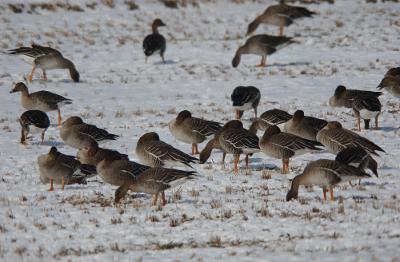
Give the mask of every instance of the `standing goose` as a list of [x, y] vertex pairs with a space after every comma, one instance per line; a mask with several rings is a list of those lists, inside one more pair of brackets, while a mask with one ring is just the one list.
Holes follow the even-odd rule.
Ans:
[[77, 158], [81, 163], [95, 166], [107, 157], [113, 157], [113, 159], [120, 160], [129, 160], [128, 155], [119, 153], [118, 151], [114, 150], [97, 147], [87, 149], [89, 148], [82, 148], [78, 150], [77, 154]]
[[58, 114], [58, 126], [62, 125], [61, 124], [61, 114], [60, 109], [63, 105], [68, 104], [72, 104], [72, 100], [56, 94], [46, 91], [38, 91], [33, 93], [29, 93], [27, 86], [23, 83], [19, 81], [9, 93], [21, 92], [21, 103], [24, 108], [28, 110], [40, 110], [45, 112], [57, 110]]
[[282, 173], [287, 174], [289, 171], [289, 159], [294, 156], [306, 153], [312, 151], [321, 149], [317, 147], [318, 143], [310, 140], [304, 139], [298, 136], [287, 133], [282, 133], [276, 125], [268, 127], [263, 136], [259, 141], [259, 145], [262, 152], [271, 157], [279, 159], [282, 159]]
[[249, 131], [255, 134], [256, 134], [258, 130], [260, 130], [265, 131], [269, 126], [273, 126], [275, 125], [279, 127], [282, 131], [284, 128], [284, 124], [293, 117], [292, 115], [287, 112], [283, 110], [277, 109], [273, 109], [265, 111], [259, 118], [258, 118], [253, 121], [249, 129]]
[[177, 117], [169, 123], [169, 129], [172, 135], [177, 139], [181, 141], [192, 145], [192, 154], [199, 154], [198, 147], [197, 143], [201, 143], [208, 138], [207, 137], [212, 135], [219, 131], [222, 127], [220, 123], [212, 121], [209, 121], [198, 118], [192, 117], [191, 112], [184, 110], [179, 113]]
[[340, 151], [337, 155], [335, 159], [335, 160], [345, 164], [355, 166], [359, 166], [362, 162], [367, 160], [369, 162], [368, 163], [365, 167], [371, 170], [376, 177], [378, 177], [378, 173], [377, 170], [378, 166], [377, 162], [373, 159], [369, 153], [362, 148], [360, 147], [349, 147]]
[[304, 112], [301, 110], [297, 110], [294, 114], [292, 119], [287, 121], [284, 126], [284, 131], [291, 134], [295, 135], [308, 140], [316, 141], [316, 135], [322, 128], [326, 126], [328, 122], [325, 120], [309, 116], [304, 116]]
[[148, 57], [155, 53], [159, 53], [162, 59], [163, 63], [165, 63], [164, 54], [164, 53], [166, 49], [166, 40], [158, 31], [158, 27], [162, 26], [166, 26], [162, 20], [157, 18], [153, 22], [152, 26], [152, 30], [153, 34], [147, 35], [143, 41], [143, 50], [146, 57], [146, 64], [147, 62]]
[[239, 65], [242, 55], [247, 54], [261, 55], [261, 63], [256, 67], [266, 67], [266, 59], [267, 55], [271, 55], [280, 49], [290, 44], [296, 42], [290, 37], [278, 36], [274, 36], [263, 34], [257, 35], [248, 38], [244, 45], [238, 48], [232, 61], [232, 66], [236, 67]]
[[366, 151], [371, 154], [378, 155], [376, 151], [386, 152], [383, 149], [369, 140], [353, 132], [342, 127], [342, 125], [338, 122], [334, 121], [329, 123], [317, 133], [317, 141], [324, 145], [327, 150], [333, 154], [337, 154], [344, 149], [350, 147], [361, 147]]
[[167, 204], [164, 191], [171, 188], [181, 184], [188, 180], [193, 179], [196, 174], [196, 171], [186, 171], [174, 169], [170, 169], [158, 167], [154, 167], [146, 170], [133, 179], [126, 180], [115, 192], [115, 203], [119, 202], [126, 194], [129, 189], [135, 192], [141, 192], [153, 195], [152, 205], [157, 205], [158, 196], [161, 194], [161, 200], [163, 205]]
[[[370, 175], [361, 170], [363, 169], [350, 166], [335, 160], [319, 159], [320, 160], [313, 161], [308, 164], [301, 175], [297, 175], [292, 181], [291, 187], [286, 197], [287, 201], [298, 198], [298, 190], [300, 185], [317, 185], [322, 187], [323, 191], [323, 196], [324, 202], [326, 199], [326, 192], [329, 191], [330, 193], [330, 200], [333, 201], [334, 199], [333, 191], [333, 187], [340, 183], [347, 182], [354, 180], [371, 177]], [[360, 165], [366, 165], [364, 163]]]
[[32, 82], [33, 75], [37, 67], [43, 71], [43, 79], [47, 81], [46, 70], [59, 69], [68, 69], [71, 77], [74, 82], [79, 82], [80, 75], [76, 69], [75, 65], [69, 60], [63, 57], [63, 55], [58, 50], [48, 47], [32, 44], [31, 47], [22, 47], [10, 50], [9, 51], [10, 54], [15, 54], [21, 56], [23, 59], [25, 61], [33, 66], [32, 70], [28, 77], [29, 82]]
[[41, 131], [41, 143], [43, 144], [44, 140], [44, 136], [46, 131], [50, 125], [50, 121], [46, 113], [42, 111], [38, 110], [28, 110], [23, 113], [20, 117], [19, 121], [21, 126], [21, 138], [20, 142], [25, 145], [28, 134], [36, 129]]
[[56, 147], [51, 147], [49, 153], [42, 155], [38, 156], [38, 164], [41, 175], [41, 179], [47, 180], [48, 178], [50, 181], [50, 187], [49, 191], [53, 191], [54, 189], [53, 185], [54, 181], [59, 182], [61, 179], [62, 189], [63, 191], [65, 184], [69, 184], [73, 181], [81, 181], [86, 178], [90, 177], [96, 174], [95, 166], [83, 165], [72, 156], [61, 154], [63, 153], [58, 152]]
[[247, 110], [254, 109], [255, 117], [256, 119], [257, 117], [257, 108], [259, 104], [261, 96], [259, 89], [253, 86], [237, 86], [233, 91], [231, 95], [231, 97], [232, 105], [236, 112], [236, 119], [240, 119], [245, 111]]
[[249, 131], [243, 128], [243, 124], [237, 120], [231, 120], [225, 124], [220, 133], [218, 139], [221, 147], [225, 153], [234, 154], [234, 173], [237, 174], [238, 172], [238, 167], [239, 159], [241, 154], [246, 154], [246, 167], [248, 167], [248, 155], [261, 151], [258, 144], [259, 140], [257, 136]]
[[381, 112], [381, 107], [382, 107], [378, 97], [374, 96], [356, 96], [353, 101], [353, 110], [355, 115], [357, 119], [357, 125], [358, 131], [361, 131], [360, 119], [362, 118], [364, 121], [365, 129], [369, 129], [369, 125], [370, 119], [374, 118], [375, 120], [375, 128], [378, 129], [378, 118]]
[[295, 19], [306, 17], [312, 17], [315, 13], [303, 7], [286, 5], [283, 0], [277, 5], [272, 5], [267, 8], [262, 15], [259, 16], [253, 21], [248, 25], [247, 35], [253, 33], [261, 23], [270, 24], [277, 26], [279, 26], [279, 36], [282, 36], [283, 34], [284, 27], [291, 25]]
[[73, 132], [90, 136], [92, 139], [99, 143], [101, 143], [110, 140], [115, 140], [120, 136], [113, 134], [110, 133], [106, 130], [98, 127], [94, 125], [84, 123], [82, 119], [78, 116], [72, 116], [65, 120], [60, 131], [61, 138], [67, 137], [69, 133]]
[[396, 67], [398, 68], [393, 68], [389, 69], [380, 83], [377, 87], [378, 90], [386, 89], [389, 93], [398, 98], [400, 98], [400, 67]]
[[378, 97], [383, 94], [381, 93], [383, 92], [377, 92], [361, 90], [349, 89], [342, 85], [339, 85], [335, 90], [334, 94], [329, 100], [329, 105], [332, 107], [341, 107], [352, 108], [353, 106], [353, 101], [355, 97], [356, 97], [363, 96], [361, 97], [370, 96]]
[[166, 166], [170, 167], [179, 166], [186, 166], [192, 168], [191, 164], [196, 163], [198, 159], [187, 154], [183, 152], [160, 140], [159, 135], [154, 132], [150, 132], [145, 134], [140, 137], [137, 143], [136, 149], [136, 153], [141, 162], [152, 167], [162, 167]]

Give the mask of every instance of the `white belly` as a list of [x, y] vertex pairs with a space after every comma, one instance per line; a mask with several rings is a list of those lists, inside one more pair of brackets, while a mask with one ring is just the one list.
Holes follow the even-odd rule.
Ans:
[[378, 111], [369, 111], [367, 110], [363, 109], [359, 111], [360, 115], [361, 118], [364, 119], [372, 119], [376, 117], [380, 112]]
[[253, 107], [252, 108], [252, 104], [253, 103], [249, 102], [241, 106], [233, 106], [234, 109], [237, 110], [243, 111], [252, 109]]

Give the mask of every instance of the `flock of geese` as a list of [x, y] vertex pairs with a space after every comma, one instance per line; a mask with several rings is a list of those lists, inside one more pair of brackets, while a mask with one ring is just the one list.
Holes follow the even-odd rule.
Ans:
[[[118, 136], [94, 125], [86, 123], [78, 116], [72, 116], [62, 122], [60, 107], [73, 103], [72, 100], [48, 91], [29, 92], [25, 83], [19, 81], [9, 93], [21, 92], [21, 105], [27, 110], [20, 116], [21, 132], [20, 143], [27, 143], [28, 134], [36, 130], [40, 131], [42, 144], [46, 131], [50, 125], [50, 120], [45, 112], [58, 111], [58, 124], [60, 136], [66, 145], [78, 150], [76, 156], [65, 155], [52, 146], [48, 153], [37, 157], [41, 182], [50, 184], [49, 192], [54, 190], [54, 184], [61, 184], [62, 190], [67, 184], [86, 183], [86, 179], [98, 174], [104, 182], [118, 187], [115, 193], [115, 203], [119, 202], [129, 191], [153, 194], [152, 205], [157, 205], [159, 198], [163, 205], [167, 203], [164, 192], [165, 190], [197, 176], [192, 164], [205, 164], [215, 148], [223, 151], [222, 162], [224, 164], [226, 154], [233, 154], [234, 174], [238, 174], [240, 155], [245, 155], [246, 168], [249, 164], [249, 159], [253, 154], [261, 152], [270, 157], [282, 160], [282, 173], [290, 173], [289, 160], [301, 154], [320, 151], [324, 149], [337, 156], [334, 160], [321, 159], [308, 163], [303, 172], [294, 178], [287, 196], [287, 200], [298, 199], [299, 185], [318, 185], [322, 187], [324, 201], [328, 190], [333, 201], [333, 187], [339, 183], [370, 177], [369, 170], [378, 177], [378, 164], [373, 157], [385, 151], [373, 142], [346, 128], [336, 121], [329, 121], [306, 115], [302, 110], [297, 110], [293, 115], [280, 109], [267, 110], [258, 117], [257, 109], [262, 96], [259, 89], [252, 86], [240, 86], [235, 88], [231, 94], [232, 106], [236, 113], [236, 119], [224, 124], [192, 116], [191, 112], [183, 110], [169, 124], [170, 133], [178, 140], [191, 145], [191, 154], [186, 153], [161, 140], [158, 134], [154, 132], [145, 133], [139, 138], [136, 148], [136, 154], [140, 163], [130, 160], [128, 156], [115, 150], [99, 147], [102, 142], [118, 139]], [[242, 54], [256, 54], [262, 57], [260, 66], [266, 66], [266, 56], [273, 53], [282, 46], [294, 42], [291, 38], [282, 36], [284, 27], [290, 25], [294, 19], [302, 17], [311, 17], [314, 13], [302, 7], [291, 6], [281, 3], [267, 8], [265, 12], [249, 24], [247, 34], [254, 32], [260, 23], [266, 23], [279, 26], [279, 36], [259, 35], [250, 37], [243, 46], [238, 49], [232, 62], [234, 68], [238, 65]], [[365, 129], [369, 129], [369, 123], [372, 118], [375, 122], [375, 128], [379, 128], [378, 121], [382, 106], [379, 100], [380, 92], [348, 89], [340, 84], [329, 101], [330, 106], [352, 108], [357, 121], [357, 129], [361, 130], [361, 118], [365, 124]], [[21, 47], [10, 50], [10, 54], [16, 54], [34, 66], [27, 79], [30, 83], [36, 69], [42, 69], [43, 79], [47, 79], [46, 70], [57, 69], [68, 69], [73, 80], [78, 83], [80, 76], [73, 63], [53, 48], [32, 44], [31, 47]], [[166, 48], [166, 40], [158, 31], [158, 27], [166, 25], [159, 18], [152, 23], [152, 33], [143, 40], [143, 49], [146, 57], [158, 53], [165, 63], [164, 56]], [[395, 96], [400, 97], [400, 68], [393, 68], [388, 71], [377, 88], [384, 89]], [[253, 109], [255, 116], [249, 128], [245, 128], [240, 120], [244, 112]], [[208, 140], [201, 153], [197, 145]], [[264, 132], [260, 139], [256, 134], [259, 130]], [[183, 166], [185, 170], [175, 169]]]

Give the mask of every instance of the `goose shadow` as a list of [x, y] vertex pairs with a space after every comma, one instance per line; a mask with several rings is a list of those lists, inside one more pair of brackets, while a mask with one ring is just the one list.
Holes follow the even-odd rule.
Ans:
[[159, 61], [160, 62], [155, 62], [154, 65], [166, 65], [177, 64], [177, 61], [171, 60], [165, 60], [165, 62]]
[[267, 68], [279, 67], [296, 66], [307, 66], [312, 64], [309, 62], [292, 62], [290, 63], [274, 63], [267, 66]]
[[381, 127], [378, 129], [372, 129], [375, 130], [379, 131], [380, 130], [385, 132], [389, 132], [396, 131], [400, 129], [400, 127], [384, 126], [386, 127]]
[[38, 141], [34, 142], [32, 142], [31, 145], [49, 146], [53, 146], [58, 147], [56, 146], [61, 146], [65, 145], [65, 143], [58, 141], [43, 141], [43, 143]]

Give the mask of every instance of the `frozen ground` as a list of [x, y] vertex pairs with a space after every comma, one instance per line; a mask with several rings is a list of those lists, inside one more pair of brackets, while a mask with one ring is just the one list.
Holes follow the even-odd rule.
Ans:
[[[260, 170], [266, 164], [281, 166], [279, 161], [257, 153], [252, 159], [250, 169], [235, 177], [229, 169], [221, 169], [219, 152], [214, 153], [210, 163], [196, 166], [200, 178], [167, 193], [170, 203], [163, 208], [150, 207], [149, 196], [131, 194], [118, 208], [112, 203], [115, 188], [95, 178], [86, 185], [67, 186], [65, 191], [47, 192], [48, 186], [40, 184], [36, 160], [37, 156], [48, 151], [50, 145], [58, 145], [60, 152], [75, 154], [74, 150], [62, 144], [55, 125], [46, 134], [46, 146], [38, 145], [37, 135], [27, 147], [18, 144], [20, 128], [17, 119], [24, 110], [19, 103], [19, 94], [8, 94], [14, 82], [22, 80], [31, 68], [17, 58], [0, 54], [0, 129], [0, 260], [5, 261], [30, 261], [56, 259], [76, 261], [94, 261], [225, 260], [260, 260], [399, 261], [400, 231], [400, 180], [399, 101], [387, 94], [382, 96], [383, 112], [381, 118], [381, 129], [360, 132], [387, 150], [378, 160], [380, 177], [366, 180], [359, 186], [352, 188], [346, 185], [336, 188], [336, 194], [341, 199], [332, 203], [322, 203], [320, 188], [301, 189], [299, 201], [284, 202], [292, 178], [299, 173], [310, 160], [335, 157], [329, 153], [309, 154], [296, 158], [291, 163], [291, 174], [281, 175], [278, 170]], [[300, 107], [308, 114], [332, 120], [338, 119], [348, 128], [354, 128], [355, 121], [350, 110], [328, 108], [326, 101], [339, 83], [354, 88], [374, 90], [387, 69], [399, 65], [400, 5], [392, 3], [367, 4], [363, 1], [338, 1], [333, 5], [324, 4], [307, 6], [320, 14], [313, 19], [305, 19], [286, 29], [286, 34], [297, 38], [300, 43], [286, 48], [268, 58], [269, 67], [262, 69], [252, 67], [259, 62], [259, 57], [245, 56], [237, 70], [229, 65], [236, 48], [244, 42], [245, 25], [273, 1], [247, 1], [245, 5], [226, 0], [201, 2], [199, 8], [167, 9], [155, 1], [137, 1], [140, 10], [129, 11], [122, 0], [113, 9], [100, 3], [92, 10], [82, 1], [69, 1], [81, 5], [85, 12], [46, 11], [39, 8], [31, 13], [14, 14], [1, 0], [0, 17], [0, 48], [4, 50], [33, 41], [43, 44], [50, 43], [74, 61], [81, 74], [82, 82], [77, 84], [68, 81], [67, 71], [48, 72], [49, 82], [34, 81], [29, 87], [32, 91], [44, 89], [67, 96], [75, 102], [62, 110], [64, 118], [78, 113], [88, 122], [104, 127], [123, 137], [105, 146], [128, 154], [135, 160], [134, 150], [138, 136], [147, 131], [157, 131], [163, 139], [186, 151], [190, 150], [189, 146], [176, 141], [169, 133], [167, 124], [180, 110], [188, 109], [196, 116], [225, 122], [234, 116], [228, 96], [236, 85], [255, 85], [263, 92], [259, 112], [276, 107], [293, 112]], [[161, 17], [168, 26], [161, 29], [168, 42], [165, 65], [155, 56], [145, 65], [140, 43], [150, 29], [149, 25], [154, 17]], [[263, 26], [257, 32], [276, 33], [278, 28]], [[247, 111], [244, 122], [248, 126], [252, 115]], [[56, 124], [56, 114], [51, 112], [51, 120]]]

